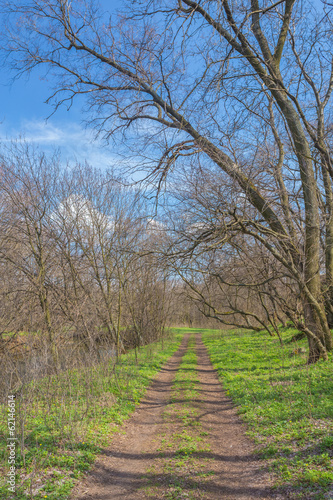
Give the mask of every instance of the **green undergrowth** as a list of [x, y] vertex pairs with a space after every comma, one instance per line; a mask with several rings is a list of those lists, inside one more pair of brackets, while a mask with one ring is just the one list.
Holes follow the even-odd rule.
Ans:
[[137, 354], [137, 360], [133, 350], [124, 355], [116, 365], [111, 360], [95, 366], [63, 372], [57, 377], [53, 376], [27, 385], [16, 397], [16, 435], [18, 439], [16, 449], [16, 465], [17, 471], [15, 496], [9, 490], [5, 479], [8, 471], [8, 451], [6, 447], [8, 434], [6, 413], [7, 407], [2, 405], [0, 428], [0, 461], [1, 467], [0, 498], [67, 500], [75, 481], [90, 469], [97, 455], [110, 441], [112, 435], [134, 410], [145, 392], [152, 379], [180, 345], [182, 334], [177, 333], [163, 342], [163, 347], [160, 342], [141, 348]]
[[333, 376], [332, 355], [327, 362], [322, 361], [310, 366], [306, 364], [307, 354], [306, 341], [301, 341], [296, 344], [289, 341], [296, 332], [291, 328], [280, 329], [285, 344], [281, 346], [276, 338], [269, 337], [266, 333], [249, 331], [206, 331], [202, 337], [208, 349], [210, 358], [220, 377], [224, 387], [236, 405], [244, 421], [248, 423], [249, 434], [258, 444], [259, 456], [268, 462], [270, 469], [276, 473], [277, 485], [287, 498], [312, 499], [333, 499], [333, 461]]

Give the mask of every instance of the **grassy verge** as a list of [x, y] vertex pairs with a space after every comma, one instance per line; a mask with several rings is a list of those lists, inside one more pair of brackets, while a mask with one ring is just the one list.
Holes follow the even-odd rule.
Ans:
[[276, 473], [277, 485], [287, 498], [302, 499], [333, 499], [332, 483], [333, 479], [333, 372], [332, 357], [326, 362], [321, 361], [311, 366], [306, 366], [306, 349], [296, 350], [300, 347], [306, 348], [306, 341], [299, 342], [297, 346], [287, 342], [295, 332], [291, 329], [283, 329], [282, 334], [285, 344], [281, 347], [278, 342], [264, 333], [228, 331], [220, 332], [205, 331], [203, 339], [208, 349], [212, 363], [218, 372], [224, 387], [237, 406], [242, 417], [249, 424], [249, 434], [256, 440], [261, 457], [269, 462], [270, 469]]
[[201, 454], [209, 451], [209, 445], [205, 440], [208, 433], [202, 432], [201, 425], [197, 418], [199, 412], [196, 408], [196, 401], [200, 398], [198, 374], [196, 370], [197, 366], [197, 356], [195, 350], [195, 341], [192, 336], [189, 341], [187, 352], [183, 357], [172, 386], [170, 403], [163, 413], [165, 431], [158, 438], [158, 449], [159, 457], [155, 462], [154, 466], [148, 470], [146, 476], [149, 486], [145, 486], [145, 498], [163, 498], [171, 500], [191, 499], [198, 498], [197, 493], [205, 478], [211, 476], [211, 471], [207, 471], [206, 460], [201, 458]]
[[163, 365], [179, 346], [182, 334], [178, 333], [172, 339], [164, 340], [164, 348], [158, 343], [141, 348], [136, 362], [134, 351], [122, 356], [120, 361], [116, 366], [110, 362], [91, 367], [63, 372], [57, 377], [50, 377], [27, 385], [16, 398], [16, 435], [18, 439], [16, 450], [16, 491], [15, 495], [8, 491], [6, 476], [8, 469], [8, 454], [7, 443], [8, 431], [6, 414], [7, 406], [1, 406], [2, 415], [0, 427], [0, 457], [1, 463], [0, 498], [65, 500], [69, 498], [70, 492], [76, 479], [91, 467], [101, 447], [106, 445], [117, 428], [133, 411], [145, 392], [150, 382]]

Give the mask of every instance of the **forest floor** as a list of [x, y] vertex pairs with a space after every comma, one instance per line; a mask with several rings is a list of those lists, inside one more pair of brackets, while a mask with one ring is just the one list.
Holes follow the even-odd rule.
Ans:
[[255, 452], [255, 445], [246, 435], [246, 426], [241, 420], [233, 403], [222, 388], [216, 371], [210, 362], [206, 348], [201, 340], [201, 334], [185, 335], [179, 349], [158, 374], [130, 419], [124, 423], [114, 435], [110, 444], [98, 457], [93, 468], [73, 490], [72, 500], [161, 499], [177, 500], [186, 499], [205, 499], [243, 500], [287, 498], [279, 495], [272, 487], [272, 480], [267, 470], [264, 470]]

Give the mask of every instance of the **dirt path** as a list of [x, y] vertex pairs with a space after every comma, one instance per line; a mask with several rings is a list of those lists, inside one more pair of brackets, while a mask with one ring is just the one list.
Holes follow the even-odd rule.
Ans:
[[[192, 355], [197, 357], [197, 365], [184, 364], [181, 360], [186, 358], [189, 335], [186, 335], [178, 351], [161, 371], [132, 417], [121, 428], [121, 433], [115, 434], [110, 446], [98, 459], [93, 470], [74, 492], [72, 500], [161, 499], [197, 499], [240, 500], [271, 499], [276, 498], [270, 491], [270, 483], [268, 475], [259, 470], [259, 465], [254, 456], [254, 446], [245, 435], [245, 430], [230, 400], [223, 391], [199, 335], [196, 336], [196, 346], [191, 348]], [[187, 392], [181, 385], [183, 375], [190, 378]], [[188, 443], [189, 448], [184, 448], [183, 443]], [[176, 375], [177, 381], [172, 385]]]
[[263, 472], [254, 454], [254, 445], [245, 435], [245, 427], [238, 416], [234, 406], [221, 387], [217, 374], [210, 362], [207, 351], [199, 337], [197, 343], [198, 365], [200, 385], [200, 399], [198, 406], [203, 430], [209, 433], [209, 439], [211, 447], [209, 457], [215, 460], [210, 464], [215, 472], [213, 479], [205, 485], [206, 495], [202, 498], [231, 500], [242, 499], [254, 500], [258, 498], [265, 499], [276, 498], [270, 490], [270, 480], [267, 473]]

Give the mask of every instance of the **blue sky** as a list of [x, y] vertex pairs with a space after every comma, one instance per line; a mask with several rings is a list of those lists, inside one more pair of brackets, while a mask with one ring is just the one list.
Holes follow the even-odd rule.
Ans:
[[28, 78], [24, 77], [9, 84], [12, 75], [8, 72], [2, 70], [0, 80], [0, 141], [5, 142], [22, 137], [37, 144], [47, 152], [57, 148], [61, 149], [63, 160], [73, 163], [77, 160], [81, 162], [86, 160], [94, 166], [102, 168], [119, 161], [112, 146], [107, 147], [98, 140], [94, 140], [94, 135], [92, 131], [84, 126], [80, 102], [75, 102], [71, 109], [67, 110], [65, 106], [61, 107], [54, 115], [48, 118], [53, 113], [53, 108], [45, 102], [51, 92], [46, 82], [41, 81], [38, 75], [34, 73]]
[[[86, 128], [83, 122], [84, 117], [81, 111], [82, 103], [75, 101], [71, 109], [67, 110], [65, 106], [59, 108], [55, 114], [50, 117], [53, 112], [53, 108], [45, 102], [51, 93], [49, 84], [41, 79], [36, 70], [29, 77], [25, 76], [13, 81], [14, 73], [10, 72], [9, 68], [4, 67], [0, 73], [0, 142], [5, 142], [22, 137], [37, 144], [47, 152], [55, 148], [60, 148], [64, 161], [76, 162], [75, 160], [82, 162], [86, 160], [94, 166], [103, 168], [108, 165], [120, 163], [114, 146], [109, 146], [94, 138], [93, 131]], [[121, 0], [102, 0], [103, 6], [108, 10], [114, 10], [121, 4]]]
[[[51, 92], [48, 82], [42, 80], [35, 70], [29, 77], [24, 76], [10, 84], [13, 76], [7, 68], [3, 68], [0, 74], [0, 140], [4, 142], [22, 136], [29, 140], [39, 144], [41, 148], [47, 151], [53, 148], [60, 148], [64, 159], [73, 162], [86, 160], [93, 165], [102, 168], [107, 165], [120, 163], [117, 154], [117, 146], [112, 145], [108, 147], [99, 140], [94, 140], [93, 131], [85, 128], [81, 111], [82, 102], [75, 101], [71, 109], [67, 110], [65, 106], [61, 107], [54, 115], [48, 118], [53, 113], [53, 108], [45, 103]], [[114, 11], [121, 6], [123, 0], [102, 0], [103, 7], [109, 11]], [[315, 5], [321, 5], [320, 0], [314, 0]]]

